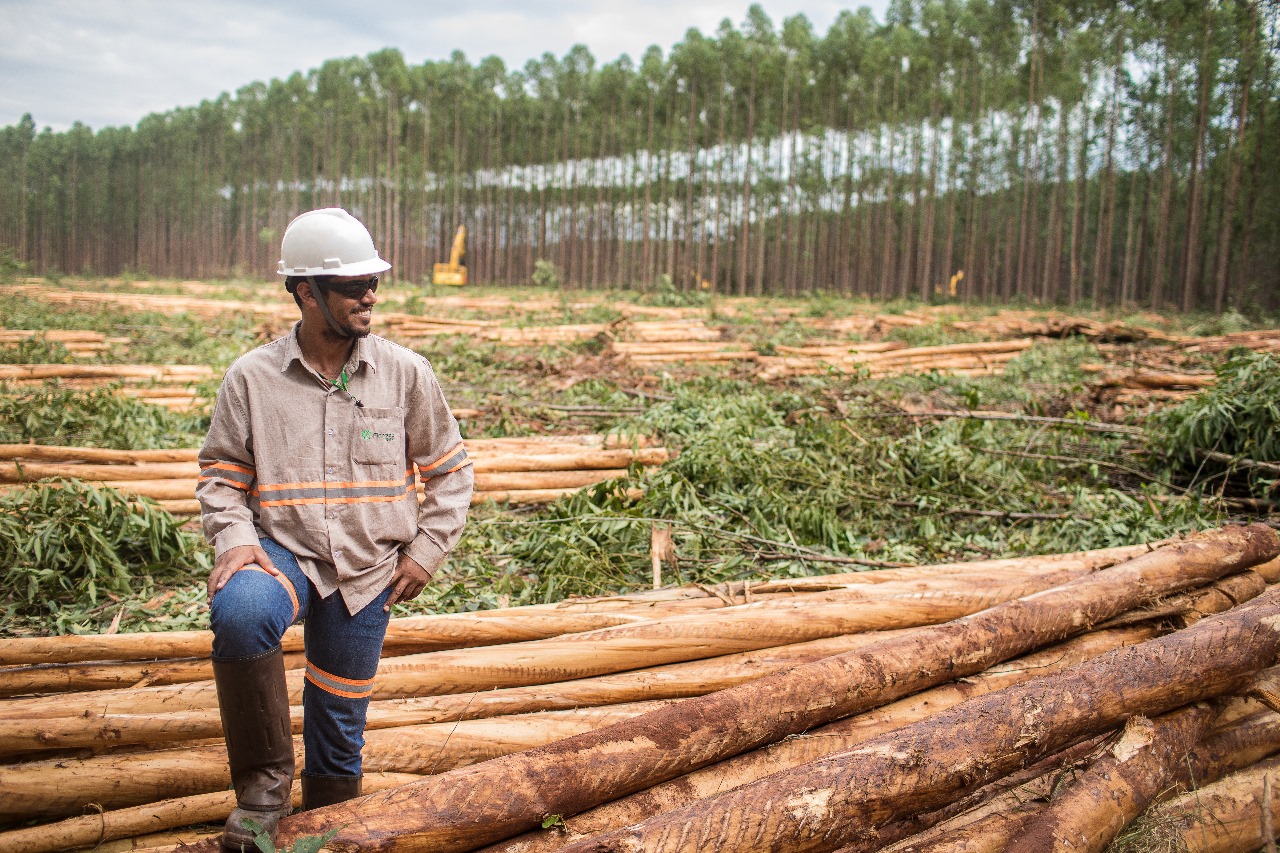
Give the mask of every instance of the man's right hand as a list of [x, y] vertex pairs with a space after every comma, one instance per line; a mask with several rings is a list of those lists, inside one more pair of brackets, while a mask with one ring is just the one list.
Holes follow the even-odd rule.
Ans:
[[234, 573], [248, 566], [258, 566], [273, 575], [281, 575], [280, 571], [275, 568], [265, 551], [259, 545], [244, 545], [231, 548], [217, 558], [208, 581], [208, 593], [207, 600], [211, 603], [213, 597], [227, 582]]

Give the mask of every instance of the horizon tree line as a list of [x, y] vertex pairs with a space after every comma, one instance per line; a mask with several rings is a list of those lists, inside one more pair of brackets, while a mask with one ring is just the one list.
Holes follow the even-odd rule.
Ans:
[[692, 29], [665, 54], [656, 47], [600, 65], [583, 45], [509, 69], [496, 57], [407, 64], [398, 49], [327, 61], [321, 67], [143, 118], [136, 126], [37, 131], [31, 116], [0, 130], [0, 241], [38, 273], [259, 278], [274, 270], [280, 233], [293, 215], [315, 206], [342, 205], [366, 222], [401, 281], [427, 281], [433, 262], [446, 259], [456, 226], [467, 225], [469, 280], [486, 284], [526, 284], [542, 260], [571, 288], [639, 287], [790, 296], [819, 292], [867, 297], [1077, 303], [1189, 310], [1274, 309], [1280, 302], [1280, 193], [1275, 121], [1278, 0], [893, 0], [882, 23], [866, 9], [842, 12], [823, 36], [800, 14], [776, 24], [755, 4], [739, 26], [725, 19], [711, 36]]

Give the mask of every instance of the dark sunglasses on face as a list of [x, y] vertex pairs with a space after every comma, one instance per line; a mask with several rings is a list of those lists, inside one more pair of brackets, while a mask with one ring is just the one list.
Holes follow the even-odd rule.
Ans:
[[368, 290], [376, 293], [379, 282], [378, 276], [374, 275], [365, 279], [336, 283], [326, 283], [324, 287], [348, 299], [361, 299]]

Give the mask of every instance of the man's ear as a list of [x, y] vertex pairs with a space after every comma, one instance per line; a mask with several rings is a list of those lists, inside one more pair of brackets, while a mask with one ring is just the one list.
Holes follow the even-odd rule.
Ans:
[[303, 303], [311, 302], [314, 303], [318, 301], [318, 296], [315, 292], [312, 283], [305, 281], [299, 281], [295, 288], [295, 292]]

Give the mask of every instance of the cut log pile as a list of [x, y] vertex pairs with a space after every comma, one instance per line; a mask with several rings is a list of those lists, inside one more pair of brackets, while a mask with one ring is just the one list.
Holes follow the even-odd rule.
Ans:
[[113, 346], [130, 344], [130, 339], [126, 337], [107, 336], [105, 333], [87, 330], [65, 330], [55, 329], [41, 330], [19, 329], [0, 329], [0, 347], [10, 347], [33, 341], [44, 341], [60, 345], [73, 355], [82, 356], [94, 356], [108, 350]]
[[286, 319], [297, 319], [297, 308], [291, 300], [261, 302], [193, 297], [183, 295], [98, 292], [62, 289], [33, 284], [9, 285], [6, 290], [35, 298], [48, 303], [73, 307], [100, 307], [104, 305], [122, 306], [132, 311], [145, 310], [168, 314], [188, 313], [208, 318], [230, 313], [249, 314]]
[[1186, 352], [1199, 353], [1219, 353], [1235, 347], [1243, 347], [1260, 352], [1280, 353], [1280, 328], [1270, 330], [1257, 330], [1204, 338], [1188, 339], [1184, 348]]
[[492, 321], [475, 320], [465, 321], [405, 314], [382, 314], [380, 321], [389, 337], [410, 342], [439, 335], [464, 335], [475, 339], [517, 345], [538, 345], [571, 342], [603, 337], [642, 342], [669, 341], [718, 341], [721, 337], [719, 330], [709, 327], [701, 320], [681, 320], [629, 321], [614, 323], [568, 324], [515, 327]]
[[[598, 435], [470, 440], [466, 442], [475, 467], [477, 485], [472, 504], [490, 501], [514, 504], [545, 504], [585, 487], [627, 475], [631, 465], [645, 467], [662, 465], [670, 456], [665, 448], [648, 445], [647, 439]], [[17, 444], [0, 446], [0, 489], [11, 489], [46, 478], [74, 478], [154, 500], [163, 508], [177, 515], [194, 515], [200, 511], [194, 496], [199, 471], [197, 450], [148, 450], [138, 451]]]
[[1149, 326], [1140, 326], [1117, 321], [1103, 321], [1053, 312], [1048, 314], [1038, 311], [1002, 310], [986, 318], [969, 321], [952, 321], [947, 324], [957, 330], [976, 332], [991, 337], [1043, 337], [1060, 338], [1078, 336], [1101, 342], [1184, 341], [1184, 337], [1170, 334]]
[[182, 411], [205, 405], [210, 400], [193, 387], [216, 377], [212, 367], [201, 365], [87, 364], [0, 364], [0, 382], [12, 387], [22, 388], [39, 387], [54, 380], [63, 388], [86, 389], [115, 387], [117, 392], [151, 404]]
[[1001, 373], [1007, 363], [1028, 350], [1032, 344], [1030, 339], [908, 348], [860, 349], [858, 344], [847, 347], [845, 352], [838, 352], [834, 348], [824, 347], [821, 355], [787, 354], [779, 356], [760, 356], [757, 360], [760, 365], [759, 377], [768, 379], [781, 376], [818, 373], [833, 369], [842, 372], [855, 372], [866, 369], [871, 378], [938, 371], [965, 376], [987, 376]]
[[1081, 366], [1083, 371], [1096, 375], [1091, 385], [1098, 390], [1107, 392], [1107, 399], [1114, 403], [1147, 405], [1185, 400], [1199, 391], [1214, 386], [1217, 377], [1212, 373], [1165, 370], [1141, 367], [1121, 367], [1103, 364], [1086, 364]]
[[[694, 588], [460, 615], [394, 620], [371, 707], [364, 763], [377, 794], [284, 819], [278, 845], [337, 829], [331, 848], [532, 853], [539, 851], [799, 851], [942, 850], [958, 840], [1005, 838], [978, 849], [1099, 849], [1149, 807], [1178, 819], [1192, 850], [1245, 849], [1220, 846], [1224, 832], [1262, 830], [1258, 779], [1280, 780], [1273, 754], [1280, 750], [1280, 676], [1270, 671], [1280, 648], [1280, 541], [1269, 528], [1226, 528], [1148, 547]], [[207, 661], [207, 633], [0, 640], [2, 673], [65, 672], [67, 685], [0, 701], [0, 821], [53, 821], [0, 833], [0, 851], [57, 851], [217, 820], [229, 811], [228, 776], [212, 683], [201, 681], [91, 691], [69, 674], [98, 667]], [[1193, 784], [1212, 794], [1213, 811], [1169, 797]], [[300, 701], [301, 670], [288, 675], [293, 702]], [[300, 648], [296, 629], [284, 641], [291, 655]], [[216, 851], [208, 839], [190, 849]], [[103, 813], [79, 817], [89, 804]]]

